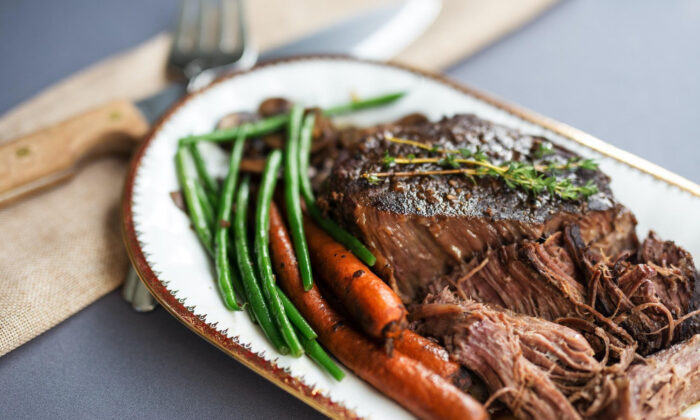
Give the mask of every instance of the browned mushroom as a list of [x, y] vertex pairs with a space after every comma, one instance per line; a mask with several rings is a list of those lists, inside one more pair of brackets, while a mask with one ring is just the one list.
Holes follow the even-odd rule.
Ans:
[[216, 128], [220, 130], [221, 129], [226, 129], [234, 127], [240, 125], [244, 123], [253, 122], [259, 120], [259, 116], [257, 114], [249, 112], [235, 112], [226, 115], [222, 118], [219, 121]]
[[258, 113], [264, 118], [289, 112], [292, 107], [292, 103], [286, 99], [278, 97], [273, 97], [265, 100], [259, 105]]

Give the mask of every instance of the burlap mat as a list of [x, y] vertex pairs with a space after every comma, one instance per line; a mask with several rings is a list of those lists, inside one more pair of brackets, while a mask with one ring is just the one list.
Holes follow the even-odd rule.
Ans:
[[[112, 157], [101, 159], [83, 167], [75, 178], [65, 184], [0, 210], [0, 357], [62, 321], [120, 285], [127, 271], [128, 261], [121, 239], [118, 207], [126, 168], [125, 158]], [[7, 113], [0, 120], [0, 141], [4, 141], [118, 97], [137, 99], [156, 92], [166, 85], [164, 67], [169, 41], [168, 35], [160, 35], [131, 50], [105, 60], [59, 83]], [[397, 61], [428, 69], [440, 69], [463, 58], [532, 18], [557, 0], [444, 0], [442, 11], [436, 22], [422, 38], [397, 57]], [[250, 28], [258, 46], [263, 49], [326, 26], [348, 14], [359, 12], [380, 2], [369, 0], [349, 2], [257, 0], [248, 2]]]

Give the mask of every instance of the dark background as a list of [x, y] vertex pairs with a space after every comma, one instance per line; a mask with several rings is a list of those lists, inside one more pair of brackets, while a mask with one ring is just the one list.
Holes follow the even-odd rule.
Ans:
[[[696, 165], [700, 157], [700, 1], [620, 0], [566, 0], [515, 33], [446, 71], [451, 77], [574, 126], [672, 170], [698, 183], [700, 175]], [[318, 414], [194, 335], [161, 309], [147, 315], [136, 314], [114, 292], [43, 335], [0, 358], [0, 418], [270, 418], [314, 418]], [[134, 45], [171, 26], [177, 9], [177, 1], [0, 0], [0, 113], [64, 77], [104, 57]]]

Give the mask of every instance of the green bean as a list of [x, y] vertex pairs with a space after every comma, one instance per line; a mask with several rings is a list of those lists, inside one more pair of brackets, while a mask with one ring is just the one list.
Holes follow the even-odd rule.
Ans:
[[[229, 261], [231, 266], [234, 267], [231, 277], [233, 285], [240, 302], [242, 302], [241, 306], [245, 309], [253, 323], [257, 323], [254, 311], [247, 298], [243, 284], [241, 281], [238, 269], [238, 265], [234, 246], [229, 246]], [[229, 241], [232, 241], [232, 235], [230, 235]]]
[[287, 217], [295, 253], [297, 257], [303, 286], [306, 291], [310, 290], [313, 285], [313, 281], [309, 253], [304, 232], [300, 200], [299, 149], [299, 137], [303, 113], [303, 108], [295, 104], [291, 110], [288, 131], [288, 136], [285, 148], [285, 164], [284, 168], [285, 198]]
[[215, 179], [210, 175], [207, 169], [205, 161], [199, 149], [197, 144], [191, 144], [189, 147], [192, 156], [194, 160], [196, 169], [200, 180], [207, 191], [211, 193], [219, 193], [219, 186]]
[[179, 182], [182, 189], [190, 218], [195, 231], [201, 242], [207, 251], [213, 255], [213, 240], [211, 230], [206, 218], [202, 204], [197, 193], [197, 185], [199, 185], [194, 177], [190, 172], [187, 160], [190, 158], [188, 150], [183, 147], [178, 147], [175, 158], [176, 170]]
[[214, 216], [214, 211], [218, 206], [218, 185], [208, 172], [205, 161], [196, 144], [191, 144], [188, 148], [195, 164], [195, 168], [197, 173], [198, 182], [203, 185], [203, 189], [198, 188], [198, 192], [200, 199], [204, 199], [205, 195], [208, 203], [204, 203], [205, 209], [210, 208], [212, 209], [212, 216]]
[[214, 209], [210, 200], [206, 193], [205, 189], [197, 179], [195, 182], [195, 191], [198, 198], [201, 204], [203, 213], [209, 227], [211, 231], [214, 227], [214, 223], [215, 219]]
[[213, 209], [217, 209], [218, 207], [218, 197], [217, 193], [209, 191], [205, 189], [205, 194], [208, 200], [210, 205]]
[[[232, 310], [241, 310], [236, 300], [234, 289], [235, 283], [232, 278], [237, 275], [232, 272], [229, 257], [228, 246], [229, 248], [229, 230], [231, 218], [232, 203], [239, 173], [240, 162], [242, 157], [244, 144], [246, 139], [246, 129], [240, 130], [240, 132], [234, 144], [229, 161], [229, 167], [220, 196], [215, 227], [215, 264], [217, 275], [217, 282], [224, 301], [227, 307]], [[243, 293], [243, 289], [238, 289], [238, 294]], [[191, 148], [196, 150], [196, 145], [192, 145]], [[205, 173], [206, 168], [202, 167]]]
[[351, 112], [373, 107], [381, 106], [396, 101], [406, 94], [405, 90], [400, 92], [396, 92], [366, 99], [353, 101], [349, 103], [328, 108], [324, 110], [324, 115], [328, 116], [332, 116]]
[[[254, 122], [248, 124], [247, 132], [249, 137], [255, 137], [271, 133], [279, 130], [287, 124], [289, 118], [289, 114], [280, 114]], [[231, 128], [218, 130], [205, 134], [185, 137], [180, 140], [180, 144], [191, 144], [200, 141], [221, 142], [225, 142], [236, 138], [241, 130], [242, 124]]]
[[329, 373], [332, 377], [338, 381], [340, 381], [345, 377], [345, 373], [333, 360], [320, 345], [315, 339], [309, 339], [302, 337], [302, 344], [308, 356]]
[[332, 220], [323, 216], [316, 203], [308, 174], [311, 138], [315, 120], [314, 114], [310, 114], [305, 117], [302, 126], [300, 139], [299, 164], [301, 193], [305, 201], [308, 212], [321, 228], [332, 236], [337, 241], [342, 244], [365, 263], [369, 266], [373, 266], [376, 262], [376, 257], [356, 238], [338, 225]]
[[239, 310], [241, 309], [236, 299], [232, 277], [234, 276], [231, 271], [227, 254], [228, 240], [228, 229], [217, 227], [215, 234], [215, 264], [217, 275], [217, 283], [223, 300], [226, 307], [231, 310]]
[[287, 316], [296, 329], [300, 334], [308, 339], [313, 339], [317, 338], [317, 335], [313, 329], [304, 318], [292, 302], [286, 295], [278, 285], [277, 288], [277, 292], [283, 304]]
[[309, 113], [304, 118], [300, 134], [299, 145], [299, 161], [300, 183], [302, 194], [306, 193], [315, 201], [312, 190], [310, 180], [308, 175], [309, 163], [311, 151], [311, 146], [313, 133], [316, 117], [314, 113]]
[[[323, 113], [328, 116], [333, 116], [369, 108], [385, 105], [395, 101], [404, 96], [406, 92], [397, 92], [343, 104], [328, 108]], [[280, 114], [251, 123], [250, 122], [249, 137], [255, 137], [271, 133], [279, 130], [287, 124], [289, 119], [289, 114]], [[191, 135], [180, 139], [180, 145], [188, 145], [199, 141], [222, 142], [226, 142], [236, 138], [241, 126], [237, 126], [231, 128], [212, 131], [206, 134], [196, 135]]]
[[242, 180], [238, 188], [235, 207], [236, 211], [234, 218], [234, 240], [236, 251], [236, 258], [248, 300], [263, 331], [280, 353], [285, 354], [289, 353], [289, 348], [274, 323], [260, 288], [259, 281], [256, 276], [250, 256], [247, 235], [247, 212], [249, 200], [250, 179], [247, 174]]
[[269, 251], [269, 215], [271, 202], [277, 180], [277, 175], [281, 162], [281, 153], [278, 149], [269, 154], [262, 177], [258, 194], [257, 205], [255, 217], [255, 249], [257, 260], [257, 267], [260, 273], [262, 289], [267, 301], [272, 315], [289, 348], [291, 354], [298, 357], [303, 353], [303, 348], [287, 317], [281, 300], [275, 287], [275, 283]]

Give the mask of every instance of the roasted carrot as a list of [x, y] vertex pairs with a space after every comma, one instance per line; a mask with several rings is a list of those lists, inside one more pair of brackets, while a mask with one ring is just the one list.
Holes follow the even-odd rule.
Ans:
[[418, 361], [444, 378], [451, 380], [460, 372], [460, 365], [450, 360], [447, 351], [440, 345], [424, 337], [409, 330], [405, 330], [398, 339], [394, 340], [393, 345], [394, 350], [398, 351], [411, 358]]
[[320, 280], [324, 282], [336, 297], [366, 333], [373, 337], [380, 338], [397, 338], [406, 327], [406, 310], [400, 299], [392, 289], [378, 277], [360, 260], [342, 245], [315, 224], [311, 218], [305, 215], [304, 220], [304, 226], [312, 262], [314, 269]]
[[426, 419], [446, 419], [479, 420], [488, 418], [485, 408], [469, 395], [462, 392], [429, 368], [398, 351], [394, 351], [391, 356], [387, 354], [383, 346], [371, 340], [345, 323], [342, 317], [326, 302], [315, 284], [309, 291], [304, 291], [292, 243], [278, 210], [273, 203], [270, 213], [270, 242], [273, 265], [279, 284], [318, 334], [321, 342], [338, 360], [366, 381], [419, 417]]

